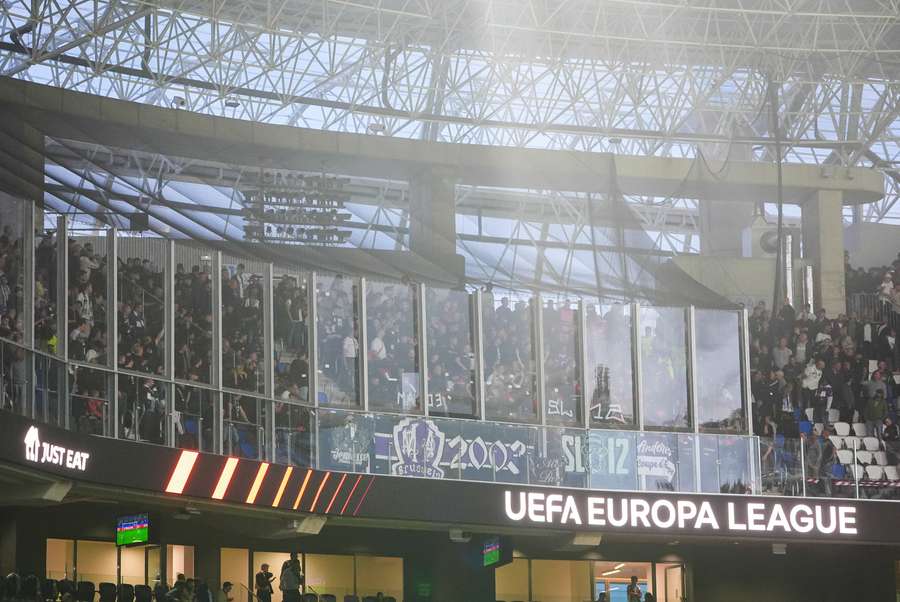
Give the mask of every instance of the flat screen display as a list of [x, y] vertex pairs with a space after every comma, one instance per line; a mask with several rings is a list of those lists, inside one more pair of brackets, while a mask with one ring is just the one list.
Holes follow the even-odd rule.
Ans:
[[493, 566], [499, 563], [501, 559], [501, 545], [499, 537], [493, 537], [484, 541], [482, 551], [482, 565], [485, 567]]
[[149, 543], [149, 515], [145, 513], [129, 516], [121, 517], [118, 519], [116, 531], [116, 544], [119, 546], [124, 546]]

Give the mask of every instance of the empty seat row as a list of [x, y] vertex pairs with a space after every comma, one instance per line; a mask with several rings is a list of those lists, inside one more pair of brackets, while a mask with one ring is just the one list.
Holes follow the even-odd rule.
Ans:
[[863, 437], [834, 435], [829, 438], [836, 449], [861, 450], [866, 450], [872, 452], [876, 452], [882, 450], [882, 443], [877, 437], [869, 436]]
[[852, 430], [853, 435], [857, 437], [864, 438], [869, 436], [868, 430], [865, 423], [855, 423], [851, 424], [846, 422], [832, 422], [835, 434], [839, 436], [849, 436]]
[[886, 480], [889, 481], [895, 481], [900, 480], [900, 468], [892, 465], [888, 466], [883, 466], [874, 464], [863, 466], [863, 465], [848, 463], [834, 464], [832, 472], [832, 476], [837, 479], [871, 480], [878, 481]]

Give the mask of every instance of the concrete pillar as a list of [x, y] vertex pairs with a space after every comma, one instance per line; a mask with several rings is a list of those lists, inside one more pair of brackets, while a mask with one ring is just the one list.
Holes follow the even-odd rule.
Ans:
[[440, 267], [462, 277], [464, 273], [464, 259], [456, 254], [455, 189], [458, 177], [452, 170], [429, 168], [413, 177], [410, 182], [409, 196], [410, 208], [410, 248], [412, 252]]
[[43, 204], [44, 174], [44, 134], [20, 120], [9, 118], [0, 120], [0, 189], [19, 197]]
[[699, 204], [701, 239], [701, 254], [708, 256], [742, 257], [742, 232], [753, 221], [754, 204], [740, 201], [701, 200]]
[[802, 228], [804, 259], [813, 266], [814, 280], [813, 286], [817, 309], [822, 306], [830, 318], [846, 311], [844, 260], [843, 259], [844, 247], [843, 236], [842, 191], [821, 190], [802, 206]]

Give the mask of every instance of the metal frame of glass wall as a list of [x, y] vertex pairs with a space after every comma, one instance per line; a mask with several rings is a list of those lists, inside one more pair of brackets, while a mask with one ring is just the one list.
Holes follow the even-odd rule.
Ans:
[[[104, 229], [107, 310], [104, 317], [108, 348], [104, 358], [87, 361], [70, 355], [70, 241], [80, 242], [65, 216], [56, 218], [56, 353], [37, 349], [34, 329], [26, 327], [21, 342], [3, 341], [4, 349], [24, 349], [32, 387], [27, 385], [22, 413], [71, 429], [79, 428], [70, 406], [80, 383], [70, 375], [84, 373], [91, 377], [86, 402], [101, 413], [93, 434], [185, 447], [185, 430], [192, 432], [191, 446], [205, 452], [317, 465], [324, 423], [378, 420], [397, 427], [404, 418], [441, 422], [452, 435], [490, 441], [484, 430], [516, 429], [545, 451], [558, 436], [580, 438], [583, 456], [595, 453], [594, 439], [615, 435], [634, 447], [658, 448], [663, 440], [690, 469], [674, 490], [730, 492], [717, 476], [727, 448], [743, 455], [747, 474], [740, 493], [758, 492], [761, 448], [752, 433], [749, 397], [747, 311], [662, 308], [553, 295], [434, 289], [423, 284], [374, 282], [364, 277], [307, 271], [297, 266], [276, 266], [248, 258], [231, 258], [252, 266], [249, 281], [258, 289], [252, 326], [262, 331], [252, 387], [242, 386], [222, 374], [235, 368], [223, 360], [223, 334], [234, 327], [227, 303], [232, 291], [223, 291], [223, 255], [194, 241], [144, 238], [145, 260], [162, 275], [162, 368], [151, 374], [119, 365], [119, 266], [136, 258], [119, 256], [131, 238], [113, 228]], [[186, 253], [192, 253], [209, 277], [210, 349], [207, 379], [179, 372], [176, 289], [187, 268]], [[306, 365], [307, 391], [303, 400], [276, 388], [281, 363], [274, 330], [275, 272], [304, 273], [303, 351], [293, 357]], [[44, 230], [44, 214], [25, 203], [23, 283], [25, 324], [35, 315], [35, 240]], [[149, 440], [140, 428], [122, 427], [123, 419], [135, 410], [120, 403], [122, 386], [152, 397], [164, 424]], [[730, 405], [722, 408], [702, 378], [720, 367], [706, 364], [721, 355], [728, 350], [727, 382], [717, 383]], [[403, 329], [392, 345], [410, 361], [397, 371], [384, 364], [384, 331]], [[698, 311], [706, 321], [713, 314], [735, 327], [719, 333], [698, 327]], [[603, 487], [605, 480], [563, 478], [544, 484]], [[395, 442], [386, 442], [388, 459], [395, 464], [404, 459]], [[530, 471], [552, 472], [553, 467], [533, 466], [529, 458], [525, 482], [535, 482]], [[623, 489], [653, 489], [644, 482], [633, 481], [611, 485]], [[451, 478], [469, 479], [464, 466], [453, 466]], [[408, 308], [410, 316], [389, 316], [393, 306]], [[605, 450], [624, 445], [611, 439], [596, 443]], [[49, 411], [51, 384], [55, 384], [56, 410]], [[289, 449], [283, 454], [281, 433], [286, 433]], [[715, 415], [702, 425], [708, 405]], [[528, 340], [526, 354], [516, 344]], [[501, 480], [495, 465], [491, 480]], [[378, 404], [369, 402], [378, 389]], [[503, 403], [505, 416], [495, 411]]]

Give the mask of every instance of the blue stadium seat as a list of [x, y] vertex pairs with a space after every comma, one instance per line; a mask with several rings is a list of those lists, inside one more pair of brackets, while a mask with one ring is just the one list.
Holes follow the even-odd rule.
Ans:
[[844, 479], [846, 476], [846, 472], [845, 468], [842, 464], [836, 463], [832, 466], [832, 477], [836, 479]]
[[799, 433], [807, 435], [811, 435], [813, 426], [813, 424], [809, 421], [803, 420], [805, 421], [800, 421], [799, 426]]

